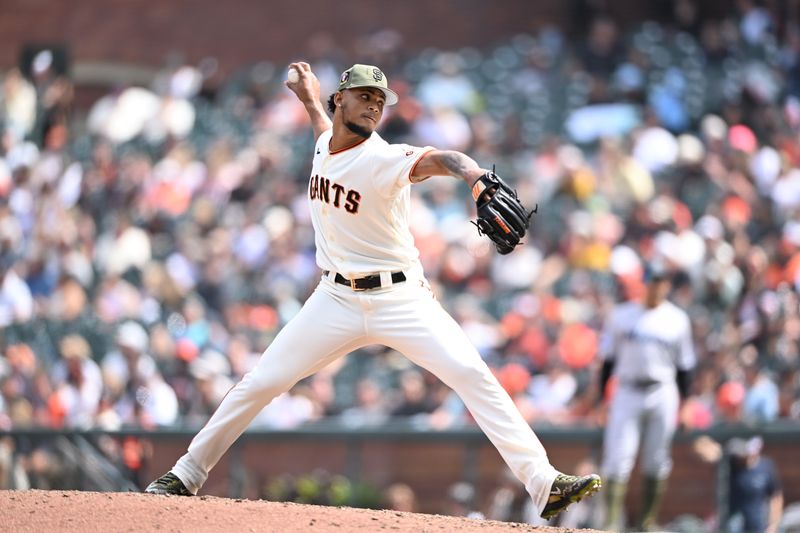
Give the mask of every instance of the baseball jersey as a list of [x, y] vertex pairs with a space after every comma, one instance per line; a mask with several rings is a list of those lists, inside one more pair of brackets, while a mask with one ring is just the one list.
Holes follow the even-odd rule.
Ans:
[[686, 313], [669, 301], [665, 301], [651, 310], [636, 301], [619, 305], [613, 310], [608, 318], [600, 339], [600, 357], [605, 360], [615, 360], [614, 372], [621, 383], [655, 381], [662, 382], [675, 381], [676, 369], [689, 370], [695, 366], [696, 358], [692, 343], [690, 319]]
[[333, 152], [328, 149], [333, 130], [329, 129], [317, 138], [307, 193], [312, 223], [315, 231], [316, 261], [320, 269], [338, 272], [348, 278], [384, 271], [404, 271], [419, 267], [419, 254], [409, 228], [410, 194], [411, 173], [423, 155], [434, 148], [430, 147], [421, 148], [402, 144], [389, 144], [375, 132], [368, 138], [350, 147]]

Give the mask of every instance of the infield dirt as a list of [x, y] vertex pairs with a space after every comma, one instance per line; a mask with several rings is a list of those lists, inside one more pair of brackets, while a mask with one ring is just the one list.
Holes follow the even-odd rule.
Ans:
[[531, 525], [423, 514], [303, 505], [299, 504], [223, 498], [209, 496], [181, 497], [156, 496], [139, 493], [110, 493], [30, 490], [26, 491], [0, 491], [0, 531], [17, 532], [121, 532], [166, 531], [198, 533], [203, 532], [345, 533], [350, 532], [479, 533], [524, 532], [559, 533], [571, 531], [592, 531], [547, 527], [535, 527]]

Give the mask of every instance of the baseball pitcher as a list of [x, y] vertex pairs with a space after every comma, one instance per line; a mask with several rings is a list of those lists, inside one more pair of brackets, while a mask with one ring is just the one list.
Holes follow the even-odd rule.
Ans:
[[409, 227], [411, 186], [431, 176], [453, 176], [471, 186], [478, 215], [478, 230], [492, 239], [499, 253], [510, 253], [527, 231], [531, 214], [522, 206], [515, 192], [494, 173], [462, 153], [426, 147], [387, 144], [376, 131], [386, 106], [395, 104], [399, 97], [389, 88], [385, 74], [375, 66], [357, 64], [343, 72], [337, 91], [327, 100], [332, 121], [321, 103], [319, 82], [308, 63], [300, 62], [290, 65], [297, 73], [285, 83], [306, 107], [316, 137], [306, 195], [315, 232], [316, 259], [322, 273], [319, 284], [297, 315], [283, 328], [263, 354], [255, 368], [232, 389], [171, 471], [147, 486], [146, 493], [194, 495], [206, 480], [209, 472], [262, 408], [278, 395], [341, 356], [366, 345], [380, 344], [393, 348], [436, 375], [462, 398], [469, 411], [528, 491], [541, 515], [548, 519], [600, 487], [600, 476], [571, 477], [558, 472], [550, 463], [542, 445], [464, 333], [433, 296], [422, 269]]

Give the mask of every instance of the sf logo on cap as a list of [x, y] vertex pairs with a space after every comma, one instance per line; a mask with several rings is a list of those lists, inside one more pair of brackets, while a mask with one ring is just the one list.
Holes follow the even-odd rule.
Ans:
[[380, 69], [376, 68], [373, 68], [373, 73], [372, 71], [373, 78], [377, 83], [383, 79], [383, 74]]
[[343, 72], [340, 79], [340, 83], [344, 83], [347, 82], [350, 76], [350, 70]]

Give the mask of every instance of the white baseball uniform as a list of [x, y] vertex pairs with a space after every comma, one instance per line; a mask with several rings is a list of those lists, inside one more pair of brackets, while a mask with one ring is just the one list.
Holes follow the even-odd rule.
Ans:
[[[540, 512], [547, 503], [550, 488], [558, 473], [550, 464], [544, 448], [459, 326], [439, 304], [426, 281], [409, 228], [411, 171], [424, 153], [432, 149], [388, 144], [376, 133], [356, 145], [334, 152], [329, 151], [332, 130], [321, 133], [316, 143], [311, 175], [307, 192], [315, 234], [317, 263], [324, 272], [319, 284], [297, 315], [284, 326], [254, 368], [232, 389], [171, 471], [195, 494], [207, 478], [208, 473], [256, 415], [273, 398], [341, 356], [366, 345], [380, 344], [393, 348], [430, 371], [455, 390], [516, 476], [523, 482]], [[355, 291], [349, 281], [370, 275], [377, 288]]]
[[676, 370], [692, 370], [696, 362], [691, 336], [691, 327], [688, 315], [669, 301], [664, 301], [651, 310], [637, 302], [624, 303], [616, 307], [608, 317], [600, 342], [600, 357], [606, 360], [614, 360], [614, 372], [618, 385], [611, 403], [604, 437], [603, 470], [605, 476], [612, 481], [627, 482], [633, 468], [640, 440], [643, 435], [642, 471], [645, 475], [659, 479], [668, 478], [672, 465], [670, 450], [671, 441], [677, 426], [677, 413], [679, 405], [679, 395], [676, 379]]

